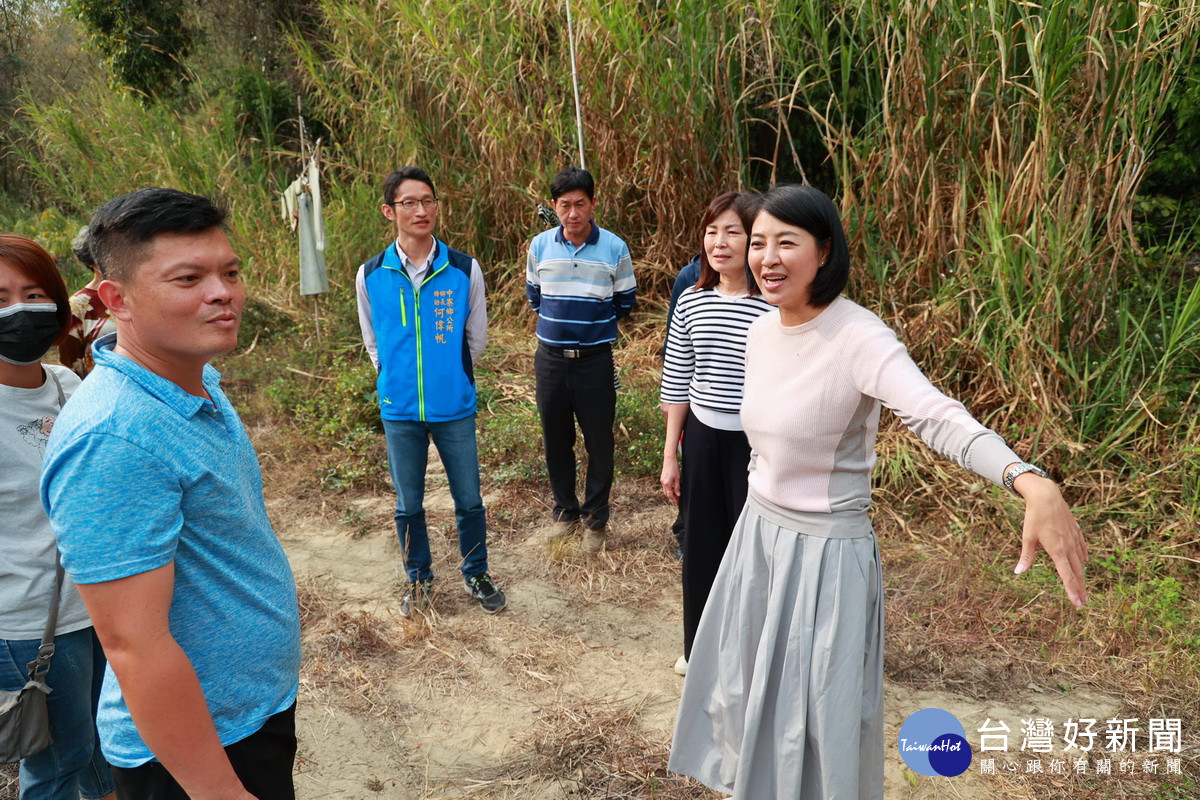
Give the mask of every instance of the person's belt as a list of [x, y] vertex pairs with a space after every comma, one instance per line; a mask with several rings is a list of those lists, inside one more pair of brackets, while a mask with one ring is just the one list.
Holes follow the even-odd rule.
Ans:
[[572, 348], [556, 347], [543, 343], [539, 345], [551, 353], [569, 359], [577, 359], [597, 353], [611, 350], [611, 343], [605, 343], [587, 346], [579, 346]]

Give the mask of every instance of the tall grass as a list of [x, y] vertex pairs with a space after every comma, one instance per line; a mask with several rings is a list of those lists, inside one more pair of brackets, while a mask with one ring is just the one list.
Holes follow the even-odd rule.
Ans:
[[1195, 6], [1052, 0], [1042, 3], [921, 3], [881, 0], [824, 6], [761, 3], [764, 34], [748, 57], [766, 61], [771, 77], [749, 88], [782, 114], [816, 128], [837, 171], [838, 190], [863, 268], [855, 291], [873, 305], [908, 321], [919, 359], [958, 391], [996, 412], [999, 424], [1029, 423], [1035, 409], [1045, 424], [1108, 454], [1128, 444], [1132, 435], [1151, 423], [1156, 409], [1189, 401], [1200, 343], [1188, 293], [1157, 279], [1133, 240], [1132, 203], [1178, 70], [1194, 55], [1200, 15]]
[[285, 161], [254, 142], [240, 137], [241, 124], [226, 97], [207, 93], [197, 86], [187, 106], [145, 105], [132, 95], [114, 93], [98, 75], [71, 96], [47, 103], [29, 99], [23, 111], [35, 146], [23, 156], [45, 202], [85, 220], [103, 202], [144, 186], [166, 186], [221, 198], [229, 207], [232, 233], [246, 261], [245, 272], [265, 295], [286, 300], [297, 273], [290, 235], [279, 218], [277, 194], [286, 177]]
[[[336, 130], [344, 168], [359, 186], [355, 199], [369, 207], [385, 172], [405, 162], [421, 163], [433, 174], [447, 200], [444, 217], [448, 232], [466, 240], [486, 262], [518, 259], [523, 242], [540, 229], [533, 218], [534, 202], [548, 197], [548, 181], [555, 171], [576, 162], [570, 67], [562, 5], [541, 0], [519, 4], [490, 0], [466, 4], [454, 0], [324, 3], [328, 36], [323, 42], [295, 41], [320, 112]], [[737, 176], [729, 134], [733, 120], [716, 114], [715, 56], [720, 48], [708, 21], [724, 13], [699, 2], [667, 4], [654, 9], [603, 0], [582, 0], [573, 4], [588, 166], [599, 178], [600, 222], [631, 237], [648, 263], [679, 260], [696, 237], [692, 228], [710, 193]]]
[[[646, 294], [662, 292], [679, 262], [697, 248], [696, 219], [709, 196], [730, 187], [809, 175], [842, 204], [857, 263], [851, 294], [896, 324], [932, 377], [1005, 433], [1032, 443], [1035, 455], [1067, 469], [1133, 469], [1147, 455], [1192, 464], [1193, 429], [1171, 424], [1194, 405], [1200, 346], [1195, 275], [1173, 265], [1149, 265], [1133, 239], [1132, 208], [1177, 71], [1195, 56], [1200, 6], [1171, 2], [839, 0], [825, 5], [794, 0], [575, 0], [574, 11], [588, 165], [599, 178], [599, 221], [630, 240]], [[481, 257], [492, 285], [517, 294], [523, 245], [538, 229], [532, 210], [554, 171], [576, 160], [564, 3], [547, 0], [323, 0], [320, 38], [290, 37], [309, 94], [304, 106], [330, 128], [329, 261], [335, 285], [346, 291], [355, 265], [378, 248], [387, 234], [377, 212], [382, 175], [402, 163], [421, 163], [439, 184], [444, 237]], [[294, 244], [274, 216], [274, 194], [286, 179], [287, 156], [243, 137], [224, 88], [205, 92], [201, 75], [187, 108], [151, 107], [106, 92], [97, 82], [78, 95], [28, 105], [39, 150], [28, 159], [47, 200], [80, 212], [141, 183], [167, 183], [229, 197], [257, 286], [281, 303], [294, 302]]]

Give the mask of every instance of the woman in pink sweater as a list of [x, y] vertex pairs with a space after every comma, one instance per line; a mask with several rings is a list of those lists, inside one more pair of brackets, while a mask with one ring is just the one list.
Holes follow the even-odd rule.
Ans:
[[870, 479], [881, 406], [886, 405], [930, 446], [970, 470], [1021, 495], [1027, 504], [1018, 574], [1029, 569], [1040, 546], [1051, 556], [1074, 605], [1086, 602], [1083, 570], [1087, 546], [1056, 485], [970, 416], [964, 407], [931, 385], [893, 333], [877, 316], [841, 295], [849, 274], [849, 253], [838, 213], [828, 197], [810, 186], [782, 186], [764, 194], [753, 224], [748, 262], [764, 298], [778, 309], [757, 319], [748, 330], [742, 422], [752, 449], [748, 498], [717, 575], [693, 645], [669, 767], [738, 798], [881, 798], [883, 794], [883, 603], [880, 561], [869, 517]]

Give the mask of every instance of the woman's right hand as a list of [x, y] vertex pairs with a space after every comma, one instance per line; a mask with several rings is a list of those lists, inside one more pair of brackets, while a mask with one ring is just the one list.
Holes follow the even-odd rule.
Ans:
[[680, 471], [677, 457], [673, 454], [664, 455], [662, 472], [660, 478], [660, 484], [667, 498], [673, 503], [678, 504], [680, 495], [681, 486]]

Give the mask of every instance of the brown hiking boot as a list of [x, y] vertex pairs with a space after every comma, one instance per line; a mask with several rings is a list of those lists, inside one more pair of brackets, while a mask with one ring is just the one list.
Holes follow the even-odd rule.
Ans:
[[547, 543], [552, 543], [566, 540], [573, 537], [579, 531], [580, 523], [578, 519], [574, 520], [554, 521], [544, 532], [544, 538]]
[[607, 535], [606, 528], [602, 528], [597, 530], [585, 529], [583, 536], [583, 549], [588, 553], [593, 554], [597, 554], [605, 547], [607, 540]]

